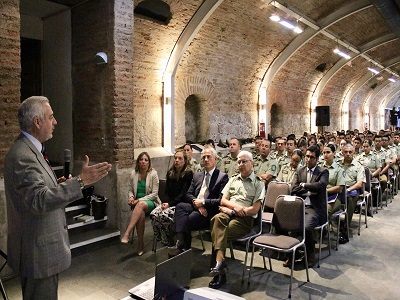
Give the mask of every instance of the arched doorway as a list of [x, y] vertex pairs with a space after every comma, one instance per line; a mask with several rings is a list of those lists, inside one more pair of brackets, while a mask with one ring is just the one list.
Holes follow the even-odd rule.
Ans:
[[185, 103], [185, 138], [187, 141], [198, 142], [202, 142], [208, 138], [209, 130], [209, 115], [208, 110], [206, 107], [206, 100], [197, 95], [193, 94], [186, 98]]

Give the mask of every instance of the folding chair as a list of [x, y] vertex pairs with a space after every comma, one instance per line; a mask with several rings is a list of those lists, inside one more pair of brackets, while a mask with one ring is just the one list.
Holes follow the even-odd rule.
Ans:
[[[326, 227], [328, 235], [328, 249], [329, 253], [327, 257], [331, 255], [331, 243], [329, 226], [328, 213], [327, 211], [327, 221], [323, 224], [314, 228], [314, 230], [319, 231], [319, 247], [318, 264], [317, 266], [319, 269], [320, 265], [321, 256], [322, 248], [321, 250], [322, 246], [323, 231]], [[328, 195], [326, 191], [326, 202], [328, 202]]]
[[[6, 295], [5, 289], [2, 282], [1, 277], [0, 278], [0, 287], [1, 293], [3, 297], [4, 300], [8, 300], [7, 293]], [[7, 256], [4, 252], [0, 250], [0, 256], [2, 256], [5, 260], [4, 264], [1, 266], [0, 271], [1, 272], [7, 263]]]
[[[242, 237], [235, 240], [233, 241], [237, 242], [246, 243], [246, 251], [245, 258], [243, 266], [242, 275], [242, 284], [244, 280], [245, 267], [246, 268], [247, 266], [247, 262], [248, 254], [250, 246], [250, 242], [255, 238], [262, 234], [262, 217], [263, 209], [265, 202], [265, 198], [263, 199], [260, 210], [258, 211], [257, 218], [255, 224], [250, 232]], [[230, 242], [230, 254], [232, 259], [235, 259], [234, 256], [232, 239]]]
[[[300, 247], [304, 248], [305, 263], [307, 278], [307, 282], [309, 282], [307, 255], [305, 244], [305, 224], [304, 220], [305, 216], [305, 206], [303, 198], [294, 196], [282, 195], [276, 200], [275, 211], [274, 209], [272, 224], [277, 232], [284, 232], [299, 233], [302, 235], [301, 239], [278, 233], [266, 233], [259, 236], [254, 239], [253, 244], [250, 268], [248, 279], [248, 284], [250, 281], [250, 277], [253, 263], [255, 247], [260, 247], [264, 249], [271, 250], [287, 253], [292, 253], [292, 260], [289, 293], [288, 297], [291, 298], [292, 281], [296, 250]], [[270, 255], [268, 255], [270, 269], [272, 272], [272, 267]], [[263, 257], [264, 261], [265, 266], [265, 257]]]
[[357, 203], [357, 206], [359, 206], [360, 213], [359, 216], [358, 235], [360, 235], [362, 209], [364, 206], [365, 212], [365, 220], [366, 228], [368, 228], [367, 219], [368, 209], [369, 205], [369, 201], [370, 199], [372, 205], [371, 179], [371, 176], [370, 171], [368, 167], [363, 168], [365, 169], [366, 183], [362, 184], [361, 192], [359, 196], [359, 199]]
[[272, 222], [272, 218], [276, 200], [279, 195], [290, 195], [290, 186], [289, 184], [284, 182], [273, 181], [269, 183], [268, 188], [266, 192], [265, 205], [264, 209], [267, 212], [263, 212], [262, 217], [262, 222], [267, 224], [271, 224]]
[[339, 236], [340, 225], [341, 221], [341, 217], [344, 216], [345, 218], [346, 225], [347, 231], [347, 235], [349, 238], [349, 225], [348, 221], [347, 202], [347, 189], [346, 185], [344, 185], [342, 191], [339, 195], [341, 203], [341, 209], [337, 211], [332, 214], [331, 219], [335, 217], [338, 221], [336, 236], [336, 251], [338, 250]]
[[[376, 202], [375, 213], [378, 213], [378, 207], [380, 206], [382, 210], [382, 191], [379, 179], [377, 178], [372, 178], [371, 180], [370, 178], [371, 188], [371, 193], [372, 191], [372, 190], [376, 190], [376, 198], [377, 196]], [[371, 199], [371, 206], [373, 205], [373, 201]], [[373, 194], [370, 196], [373, 197]]]

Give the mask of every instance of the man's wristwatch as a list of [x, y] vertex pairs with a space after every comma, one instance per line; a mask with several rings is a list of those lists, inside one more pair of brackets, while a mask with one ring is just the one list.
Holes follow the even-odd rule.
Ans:
[[231, 212], [231, 217], [235, 217], [236, 216], [236, 212], [233, 208]]
[[77, 179], [77, 180], [79, 184], [81, 189], [83, 189], [85, 185], [84, 182], [80, 177], [81, 176], [74, 177]]
[[202, 205], [205, 206], [205, 199], [202, 200]]

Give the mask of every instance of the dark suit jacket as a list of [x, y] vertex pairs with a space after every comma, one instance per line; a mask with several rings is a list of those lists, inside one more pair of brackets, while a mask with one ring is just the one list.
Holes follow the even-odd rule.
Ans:
[[68, 204], [83, 197], [78, 181], [74, 179], [58, 184], [55, 175], [38, 150], [26, 136], [21, 133], [6, 155], [5, 162], [4, 178], [7, 206], [8, 228], [8, 264], [15, 272], [29, 278], [42, 278], [54, 275], [68, 268], [71, 262], [71, 255], [64, 207]]
[[[212, 216], [219, 212], [219, 208], [221, 196], [221, 193], [229, 178], [227, 174], [217, 169], [215, 169], [210, 179], [209, 192], [205, 194], [205, 206], [207, 210], [209, 216]], [[193, 179], [185, 197], [186, 202], [192, 204], [193, 199], [197, 198], [200, 192], [203, 181], [205, 176], [205, 172], [197, 172], [193, 175]]]
[[316, 166], [310, 181], [310, 183], [306, 183], [307, 181], [307, 167], [305, 166], [298, 169], [293, 179], [292, 184], [292, 192], [300, 191], [301, 194], [303, 192], [299, 188], [299, 184], [303, 182], [305, 183], [304, 192], [309, 191], [314, 194], [310, 197], [311, 204], [318, 216], [320, 221], [325, 223], [327, 214], [326, 189], [329, 179], [329, 174], [328, 170], [319, 166]]

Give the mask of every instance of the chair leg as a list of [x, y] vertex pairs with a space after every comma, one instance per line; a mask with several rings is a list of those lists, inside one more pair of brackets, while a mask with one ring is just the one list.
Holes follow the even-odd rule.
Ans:
[[361, 220], [362, 210], [362, 204], [360, 204], [359, 207], [359, 218], [358, 231], [358, 235], [360, 235]]
[[155, 235], [154, 234], [153, 242], [152, 251], [155, 252], [157, 251], [157, 240]]
[[4, 300], [8, 300], [7, 294], [6, 294], [4, 286], [0, 277], [0, 287], [1, 293], [3, 297]]
[[233, 245], [232, 241], [230, 241], [230, 254], [232, 259], [234, 260], [236, 258], [234, 256]]
[[253, 264], [254, 254], [255, 247], [253, 244], [252, 251], [251, 260], [249, 272], [248, 277], [248, 282], [246, 283], [250, 284], [250, 277], [252, 269]]
[[245, 270], [247, 266], [247, 260], [249, 248], [250, 241], [249, 239], [246, 243], [246, 251], [245, 258], [243, 266], [242, 275], [242, 284], [244, 281], [244, 276]]
[[204, 241], [203, 240], [202, 233], [199, 229], [199, 234], [202, 246], [202, 250], [205, 251]]

